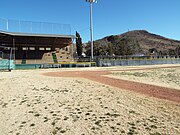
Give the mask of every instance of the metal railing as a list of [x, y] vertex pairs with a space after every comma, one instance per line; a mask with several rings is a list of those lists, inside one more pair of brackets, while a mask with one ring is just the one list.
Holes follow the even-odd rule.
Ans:
[[0, 17], [0, 29], [1, 31], [12, 32], [28, 33], [39, 34], [54, 34], [67, 35], [71, 35], [71, 26], [68, 24], [49, 23], [47, 22], [39, 22], [25, 21], [17, 20], [1, 19]]

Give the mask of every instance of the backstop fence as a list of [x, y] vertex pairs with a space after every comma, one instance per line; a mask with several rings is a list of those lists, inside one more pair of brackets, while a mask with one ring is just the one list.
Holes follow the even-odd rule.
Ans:
[[27, 21], [15, 20], [1, 19], [0, 17], [0, 29], [1, 31], [12, 32], [28, 33], [39, 34], [54, 34], [67, 35], [71, 35], [71, 26], [68, 24], [51, 23], [45, 22], [37, 22]]

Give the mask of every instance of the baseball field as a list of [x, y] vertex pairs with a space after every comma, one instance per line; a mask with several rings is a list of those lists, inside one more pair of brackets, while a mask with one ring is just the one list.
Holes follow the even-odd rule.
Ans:
[[180, 135], [180, 65], [151, 65], [153, 66], [106, 67], [80, 68], [58, 69], [17, 70], [13, 70], [12, 72], [0, 72], [0, 135], [136, 135]]

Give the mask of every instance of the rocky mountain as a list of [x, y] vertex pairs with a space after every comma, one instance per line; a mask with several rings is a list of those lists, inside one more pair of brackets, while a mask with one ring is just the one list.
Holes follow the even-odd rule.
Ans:
[[[111, 43], [112, 44], [114, 45], [119, 44], [117, 43], [122, 44], [123, 42], [120, 43], [119, 42], [120, 40], [127, 41], [126, 44], [132, 44], [132, 41], [136, 43], [137, 44], [138, 42], [139, 48], [139, 53], [144, 53], [142, 54], [148, 55], [154, 51], [158, 53], [162, 53], [162, 55], [169, 55], [169, 53], [175, 53], [175, 52], [179, 46], [180, 49], [180, 41], [167, 38], [166, 38], [162, 36], [150, 33], [148, 31], [144, 30], [133, 30], [135, 31], [131, 31], [118, 35], [114, 35], [108, 36], [98, 40], [94, 41], [95, 47], [95, 49], [97, 44], [102, 46], [106, 46]], [[130, 39], [131, 41], [129, 41]], [[137, 51], [136, 53], [138, 53]], [[126, 40], [127, 39], [129, 40]]]

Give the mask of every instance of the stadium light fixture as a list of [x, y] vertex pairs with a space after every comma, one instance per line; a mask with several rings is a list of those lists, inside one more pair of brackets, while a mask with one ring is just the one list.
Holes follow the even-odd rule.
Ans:
[[91, 47], [91, 59], [92, 61], [94, 57], [93, 54], [93, 19], [92, 15], [93, 3], [97, 3], [97, 0], [87, 0], [85, 1], [90, 3], [90, 33]]

